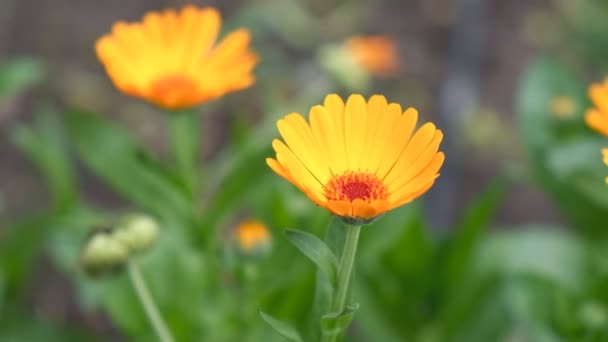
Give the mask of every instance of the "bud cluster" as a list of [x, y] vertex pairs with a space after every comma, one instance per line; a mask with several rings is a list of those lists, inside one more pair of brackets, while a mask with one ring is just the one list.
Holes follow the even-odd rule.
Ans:
[[159, 228], [157, 222], [152, 218], [148, 216], [140, 214], [136, 214], [123, 217], [114, 227], [97, 229], [93, 232], [85, 242], [80, 255], [81, 264], [86, 273], [92, 276], [102, 276], [120, 270], [128, 260], [131, 255], [142, 252], [150, 248], [156, 240], [159, 232]]

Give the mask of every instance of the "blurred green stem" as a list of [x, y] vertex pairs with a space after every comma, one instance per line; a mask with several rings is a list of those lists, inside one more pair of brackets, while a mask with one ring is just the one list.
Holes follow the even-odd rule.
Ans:
[[169, 113], [170, 144], [178, 174], [186, 185], [190, 194], [194, 196], [199, 185], [199, 171], [197, 163], [200, 151], [200, 116], [197, 110], [188, 110]]
[[[345, 309], [347, 296], [357, 248], [361, 226], [359, 225], [346, 225], [347, 233], [340, 261], [338, 272], [337, 286], [331, 301], [330, 314], [341, 315]], [[329, 334], [323, 334], [323, 340], [329, 342], [334, 342], [346, 331], [347, 327], [346, 325], [343, 329], [332, 329]]]
[[134, 260], [130, 260], [127, 264], [128, 272], [131, 282], [141, 304], [150, 323], [153, 327], [158, 337], [161, 342], [174, 342], [173, 338], [156, 305], [146, 285], [138, 266]]

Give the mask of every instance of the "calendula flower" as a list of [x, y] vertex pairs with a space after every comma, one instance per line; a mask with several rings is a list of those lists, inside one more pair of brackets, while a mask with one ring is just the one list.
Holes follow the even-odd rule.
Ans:
[[284, 141], [276, 139], [271, 143], [276, 153], [276, 159], [268, 158], [266, 160], [271, 169], [303, 191], [313, 202], [348, 221], [367, 222], [375, 217], [412, 201], [427, 191], [434, 184], [444, 160], [444, 153], [437, 151], [444, 134], [431, 123], [426, 123], [416, 131], [418, 112], [412, 108], [402, 111], [400, 104], [388, 104], [384, 96], [374, 95], [367, 101], [360, 95], [351, 95], [345, 104], [341, 98], [334, 94], [326, 97], [323, 105], [318, 105], [311, 108], [308, 121], [297, 113], [289, 114], [277, 122], [278, 129]]
[[250, 219], [242, 222], [236, 227], [235, 235], [240, 249], [244, 252], [247, 253], [254, 251], [266, 250], [271, 244], [271, 236], [267, 227], [262, 223], [256, 220]]
[[192, 6], [187, 6], [178, 12], [170, 9], [162, 12], [148, 12], [141, 21], [132, 23], [118, 22], [113, 25], [112, 32], [100, 38], [95, 45], [96, 53], [114, 84], [119, 90], [129, 95], [142, 98], [161, 107], [172, 110], [192, 107], [221, 96], [227, 93], [249, 87], [254, 81], [252, 71], [257, 61], [257, 56], [250, 48], [250, 33], [244, 29], [239, 29], [228, 34], [223, 40], [216, 44], [216, 40], [221, 26], [221, 16], [215, 8], [199, 8]]
[[390, 37], [382, 35], [372, 35], [368, 36], [356, 36], [352, 37], [345, 42], [345, 48], [358, 65], [364, 69], [368, 74], [379, 76], [393, 76], [399, 69], [399, 65], [397, 47], [395, 41]]
[[592, 84], [589, 89], [589, 95], [595, 107], [588, 109], [585, 115], [585, 120], [588, 126], [602, 134], [608, 136], [608, 78], [604, 83]]
[[572, 117], [575, 113], [577, 108], [576, 104], [572, 98], [568, 96], [556, 96], [551, 99], [550, 104], [550, 108], [551, 112], [555, 117], [560, 119], [564, 119]]

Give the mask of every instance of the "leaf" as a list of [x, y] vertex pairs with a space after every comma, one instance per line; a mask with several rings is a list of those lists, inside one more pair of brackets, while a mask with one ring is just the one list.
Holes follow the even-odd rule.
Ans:
[[92, 170], [116, 191], [128, 199], [145, 209], [164, 217], [177, 217], [186, 219], [193, 215], [192, 203], [188, 199], [187, 191], [164, 170], [162, 166], [149, 154], [123, 129], [109, 122], [90, 113], [73, 111], [67, 113], [67, 126], [69, 134], [79, 156]]
[[261, 310], [258, 310], [260, 317], [276, 332], [290, 341], [298, 342], [302, 342], [303, 340], [300, 335], [298, 331], [290, 324], [279, 320], [265, 313]]
[[10, 132], [12, 142], [37, 165], [47, 178], [53, 197], [53, 201], [56, 208], [64, 208], [73, 202], [76, 196], [76, 186], [74, 174], [64, 138], [63, 128], [57, 114], [51, 111], [45, 110], [38, 113], [35, 118], [34, 127], [28, 127], [24, 125], [20, 125], [13, 128]]
[[32, 58], [20, 58], [0, 65], [0, 106], [9, 99], [15, 96], [29, 88], [41, 82], [45, 76], [46, 71], [44, 65], [40, 60]]
[[288, 240], [315, 264], [327, 278], [334, 288], [337, 280], [337, 272], [338, 262], [336, 257], [329, 247], [319, 238], [309, 233], [293, 229], [286, 229], [284, 232]]
[[346, 306], [343, 312], [339, 313], [331, 313], [323, 315], [321, 319], [321, 326], [322, 332], [324, 336], [338, 336], [345, 332], [353, 319], [355, 314], [359, 307], [359, 303], [354, 303]]
[[385, 318], [391, 314], [390, 308], [378, 299], [377, 291], [374, 290], [369, 281], [359, 281], [355, 283], [356, 297], [366, 309], [359, 312], [358, 321], [358, 327], [363, 331], [364, 335], [372, 336], [379, 341], [392, 342], [402, 341], [405, 337], [402, 329], [407, 329], [401, 324], [396, 327], [391, 326], [391, 321]]

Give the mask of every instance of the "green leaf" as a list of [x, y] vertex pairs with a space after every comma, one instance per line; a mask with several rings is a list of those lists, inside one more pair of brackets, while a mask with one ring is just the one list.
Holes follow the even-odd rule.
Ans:
[[44, 65], [40, 60], [32, 58], [22, 58], [4, 63], [0, 65], [0, 106], [9, 99], [17, 95], [21, 92], [39, 83], [43, 80], [46, 71]]
[[446, 258], [447, 263], [445, 267], [445, 288], [449, 290], [455, 289], [456, 285], [460, 284], [466, 273], [469, 265], [483, 235], [494, 214], [499, 207], [507, 193], [508, 183], [505, 178], [499, 178], [493, 182], [490, 186], [469, 205], [459, 225], [453, 238], [449, 243]]
[[67, 126], [69, 134], [79, 156], [95, 173], [111, 186], [114, 190], [143, 208], [163, 217], [177, 217], [186, 220], [193, 215], [192, 203], [188, 198], [186, 190], [149, 154], [123, 129], [91, 113], [73, 111], [67, 113]]
[[323, 315], [321, 319], [321, 327], [323, 335], [328, 336], [338, 336], [345, 332], [353, 319], [355, 314], [359, 307], [359, 303], [354, 303], [346, 306], [343, 312], [339, 313], [331, 313]]
[[286, 229], [284, 232], [288, 240], [315, 264], [327, 278], [331, 284], [335, 287], [337, 278], [337, 272], [338, 262], [336, 257], [329, 247], [319, 238], [309, 233], [293, 229]]
[[279, 320], [267, 314], [260, 310], [258, 310], [260, 317], [276, 332], [290, 341], [298, 342], [302, 342], [303, 340], [300, 335], [298, 331], [290, 324]]
[[2, 269], [0, 269], [0, 312], [2, 311], [3, 305], [5, 300], [6, 290], [5, 278]]
[[56, 208], [64, 208], [73, 202], [76, 196], [76, 184], [71, 162], [68, 154], [62, 124], [56, 113], [46, 110], [37, 113], [35, 118], [34, 127], [29, 127], [22, 124], [11, 129], [10, 133], [12, 142], [37, 165], [45, 175], [50, 186], [54, 204]]

